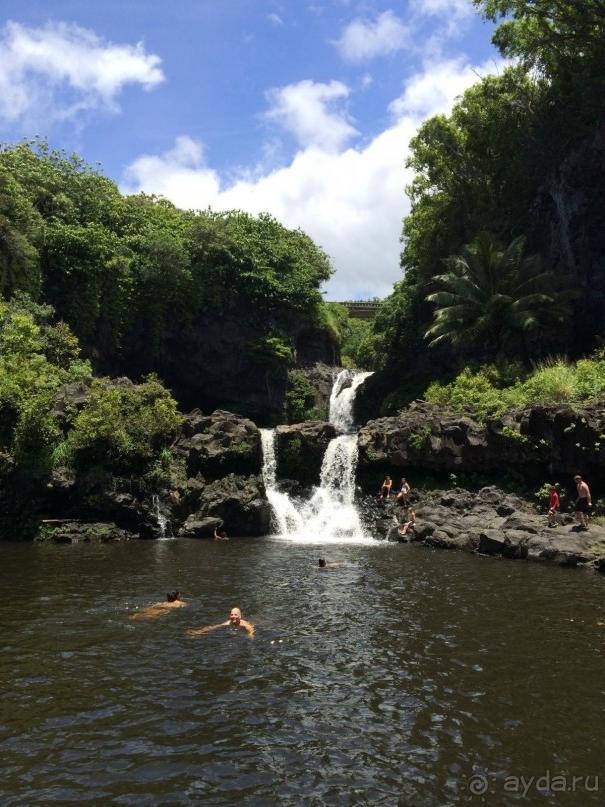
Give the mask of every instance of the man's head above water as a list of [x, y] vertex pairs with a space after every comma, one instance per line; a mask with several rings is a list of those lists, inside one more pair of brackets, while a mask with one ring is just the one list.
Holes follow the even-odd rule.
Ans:
[[318, 566], [322, 568], [325, 567], [326, 567], [326, 560], [323, 558], [319, 558], [318, 561]]
[[229, 620], [232, 625], [239, 625], [241, 620], [241, 609], [235, 607], [230, 610]]
[[166, 593], [166, 598], [167, 602], [174, 602], [180, 599], [180, 592], [177, 590], [173, 590]]

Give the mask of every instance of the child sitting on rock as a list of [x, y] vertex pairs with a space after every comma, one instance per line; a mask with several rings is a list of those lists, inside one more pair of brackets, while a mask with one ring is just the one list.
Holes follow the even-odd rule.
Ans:
[[405, 536], [411, 531], [413, 532], [415, 527], [416, 521], [416, 517], [415, 512], [412, 507], [408, 507], [407, 520], [401, 525], [399, 529], [399, 533], [401, 536]]

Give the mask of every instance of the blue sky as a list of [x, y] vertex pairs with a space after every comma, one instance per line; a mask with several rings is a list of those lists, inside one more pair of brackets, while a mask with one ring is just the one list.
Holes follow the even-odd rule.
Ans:
[[11, 143], [35, 135], [46, 137], [51, 145], [80, 153], [128, 192], [160, 192], [182, 207], [270, 211], [287, 226], [304, 228], [331, 256], [336, 273], [325, 289], [328, 300], [384, 296], [401, 276], [399, 265], [401, 220], [410, 208], [403, 189], [411, 177], [404, 167], [410, 138], [425, 116], [449, 110], [455, 97], [480, 77], [503, 68], [490, 40], [492, 29], [475, 14], [469, 0], [296, 0], [105, 0], [101, 3], [69, 0], [2, 0], [0, 24], [0, 140]]

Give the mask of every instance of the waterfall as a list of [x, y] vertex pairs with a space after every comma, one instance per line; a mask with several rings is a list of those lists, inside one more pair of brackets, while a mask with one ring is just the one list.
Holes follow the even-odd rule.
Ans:
[[329, 405], [329, 421], [340, 431], [345, 433], [350, 431], [353, 426], [353, 407], [357, 389], [372, 372], [361, 372], [355, 373], [351, 370], [345, 369], [338, 374], [332, 389]]
[[277, 487], [276, 474], [275, 433], [274, 429], [261, 429], [261, 435], [263, 455], [263, 467], [262, 474], [268, 500], [272, 508], [274, 519], [274, 527], [279, 535], [285, 535], [303, 528], [302, 517], [287, 494], [279, 491]]
[[365, 543], [373, 539], [365, 535], [355, 503], [355, 478], [358, 454], [356, 433], [350, 433], [353, 425], [353, 405], [357, 389], [371, 373], [354, 373], [347, 369], [339, 373], [334, 383], [330, 400], [329, 420], [339, 431], [346, 432], [331, 440], [324, 454], [320, 475], [320, 484], [308, 501], [293, 500], [285, 493], [278, 490], [276, 475], [275, 430], [261, 429], [263, 452], [263, 478], [268, 498], [274, 514], [274, 527], [279, 537], [295, 541], [309, 541], [314, 543], [347, 542]]
[[162, 540], [173, 536], [167, 535], [167, 534], [170, 523], [164, 514], [161, 509], [160, 500], [158, 494], [153, 494], [152, 499], [153, 514], [157, 523], [160, 534], [160, 540]]

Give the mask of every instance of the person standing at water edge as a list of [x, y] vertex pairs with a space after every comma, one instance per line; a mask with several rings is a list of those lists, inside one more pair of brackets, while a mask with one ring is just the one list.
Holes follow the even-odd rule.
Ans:
[[557, 489], [555, 485], [551, 486], [548, 514], [548, 527], [557, 527], [557, 514], [560, 509], [560, 497]]
[[586, 482], [582, 479], [581, 475], [577, 474], [574, 478], [577, 491], [577, 496], [575, 509], [575, 513], [580, 529], [587, 530], [588, 528], [586, 521], [589, 510], [592, 505], [590, 488]]
[[236, 607], [231, 609], [229, 617], [225, 622], [196, 629], [191, 629], [187, 631], [188, 635], [193, 636], [205, 634], [222, 627], [243, 628], [251, 639], [255, 633], [255, 628], [253, 624], [243, 619], [239, 608]]

